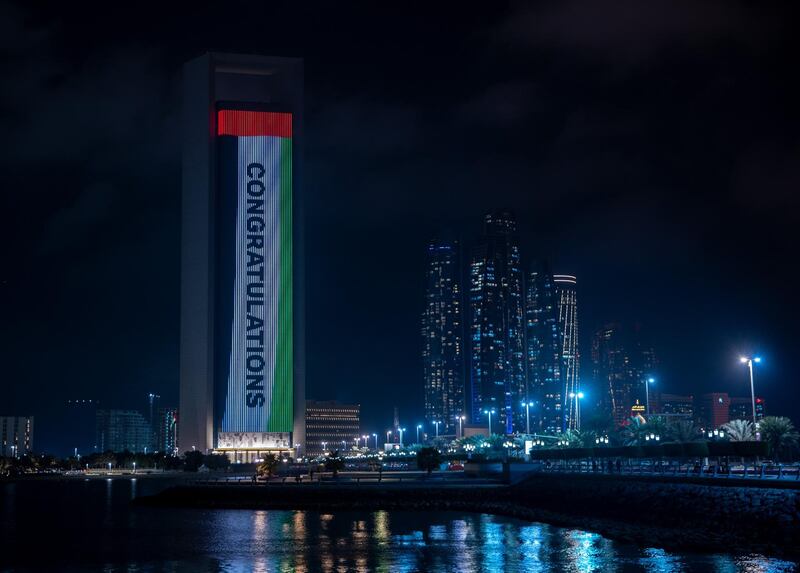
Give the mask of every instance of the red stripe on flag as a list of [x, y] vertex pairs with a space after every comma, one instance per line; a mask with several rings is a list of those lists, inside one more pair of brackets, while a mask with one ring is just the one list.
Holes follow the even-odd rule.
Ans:
[[292, 113], [286, 113], [236, 110], [219, 110], [217, 118], [217, 135], [252, 136], [270, 136], [292, 138]]

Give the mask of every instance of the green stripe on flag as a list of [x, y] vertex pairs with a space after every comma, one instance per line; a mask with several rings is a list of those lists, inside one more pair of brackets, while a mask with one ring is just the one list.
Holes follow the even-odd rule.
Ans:
[[277, 346], [273, 388], [269, 422], [267, 432], [291, 432], [293, 428], [293, 303], [292, 222], [292, 139], [283, 137], [280, 144], [280, 261], [280, 280], [278, 296], [278, 333], [276, 339]]

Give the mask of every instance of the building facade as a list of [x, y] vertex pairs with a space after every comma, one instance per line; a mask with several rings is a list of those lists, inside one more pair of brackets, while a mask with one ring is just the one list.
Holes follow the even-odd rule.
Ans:
[[[730, 420], [741, 419], [739, 420], [753, 421], [753, 402], [751, 397], [730, 397], [729, 416]], [[755, 409], [756, 421], [760, 421], [765, 415], [765, 403], [763, 397], [755, 397]]]
[[33, 451], [33, 443], [34, 421], [33, 416], [0, 416], [0, 456], [5, 457], [19, 457], [27, 455]]
[[338, 450], [340, 452], [351, 448], [361, 436], [360, 429], [360, 404], [344, 404], [334, 401], [314, 401], [310, 400], [306, 402], [305, 423], [305, 431], [306, 437], [305, 456], [319, 456], [327, 452]]
[[268, 451], [292, 453], [294, 443], [304, 443], [304, 378], [302, 197], [301, 190], [303, 123], [303, 60], [211, 53], [186, 63], [183, 70], [182, 253], [179, 450], [219, 451], [241, 461], [254, 461]]
[[446, 434], [455, 433], [457, 425], [457, 417], [464, 413], [464, 364], [460, 246], [456, 240], [434, 240], [429, 243], [427, 251], [425, 304], [421, 319], [425, 418], [429, 425], [439, 422], [441, 432]]
[[637, 400], [642, 404], [646, 404], [646, 380], [654, 374], [657, 365], [654, 350], [642, 342], [639, 328], [629, 328], [617, 323], [612, 323], [605, 326], [596, 332], [592, 344], [592, 354], [594, 386], [603, 396], [601, 403], [603, 410], [612, 417], [615, 426], [622, 426], [630, 416], [631, 409]]
[[98, 451], [103, 452], [108, 451], [119, 452], [127, 451], [135, 453], [154, 452], [153, 431], [145, 416], [138, 411], [132, 410], [100, 409], [96, 412], [96, 429], [97, 435], [96, 440]]
[[705, 430], [712, 429], [716, 429], [730, 421], [730, 410], [731, 400], [729, 394], [722, 392], [703, 394], [698, 399], [696, 406], [698, 424]]
[[651, 390], [650, 395], [650, 404], [651, 414], [656, 414], [671, 420], [676, 419], [693, 421], [695, 417], [694, 397], [690, 395], [681, 395], [664, 393]]
[[562, 324], [559, 320], [559, 299], [557, 295], [556, 284], [548, 266], [544, 263], [537, 263], [529, 274], [526, 286], [526, 347], [528, 392], [523, 401], [533, 403], [531, 431], [549, 434], [560, 433], [564, 427], [564, 393], [566, 389], [562, 376], [562, 371], [565, 366], [562, 356], [563, 345]]
[[470, 339], [470, 422], [486, 424], [491, 420], [491, 433], [512, 433], [515, 429], [524, 430], [525, 417], [518, 405], [527, 394], [525, 358], [525, 323], [522, 284], [523, 280], [516, 220], [509, 212], [487, 214], [484, 219], [484, 231], [480, 244], [473, 250], [469, 271]]
[[178, 412], [177, 408], [164, 407], [166, 408], [159, 408], [155, 417], [156, 423], [154, 429], [156, 450], [171, 455], [177, 455], [178, 451]]
[[579, 332], [577, 291], [577, 278], [572, 275], [554, 275], [553, 279], [555, 287], [558, 315], [559, 334], [561, 341], [561, 350], [563, 393], [562, 397], [563, 417], [563, 425], [565, 429], [580, 429], [580, 365]]

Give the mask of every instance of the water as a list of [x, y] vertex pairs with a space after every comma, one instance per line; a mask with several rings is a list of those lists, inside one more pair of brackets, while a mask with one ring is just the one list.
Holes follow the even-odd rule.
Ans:
[[424, 513], [395, 511], [321, 513], [306, 511], [205, 510], [146, 508], [130, 508], [129, 501], [138, 494], [150, 493], [165, 486], [161, 479], [94, 479], [62, 482], [24, 482], [0, 485], [0, 572], [56, 571], [61, 572], [145, 573], [156, 572], [266, 572], [305, 571], [314, 572], [383, 571], [397, 573], [416, 571], [488, 572], [499, 573], [507, 571], [626, 572], [631, 571], [747, 573], [797, 571], [797, 564], [761, 556], [705, 555], [674, 552], [616, 542], [593, 533], [488, 515], [453, 512]]

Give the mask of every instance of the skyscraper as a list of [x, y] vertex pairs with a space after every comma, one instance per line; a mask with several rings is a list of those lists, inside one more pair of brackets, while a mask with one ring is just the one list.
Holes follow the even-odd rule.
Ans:
[[303, 104], [303, 60], [216, 53], [208, 53], [185, 64], [183, 71], [182, 251], [180, 381], [180, 450], [216, 451], [247, 462], [262, 458], [264, 453], [294, 451], [293, 444], [304, 444], [304, 332], [302, 188]]
[[646, 399], [645, 384], [656, 368], [656, 362], [654, 350], [642, 342], [638, 327], [631, 329], [615, 323], [605, 325], [595, 333], [592, 344], [593, 375], [596, 389], [603, 394], [602, 406], [606, 413], [611, 415], [616, 426], [622, 425], [630, 416], [631, 408], [637, 399], [644, 405]]
[[556, 284], [548, 265], [544, 263], [536, 263], [529, 274], [526, 289], [526, 309], [528, 394], [524, 399], [528, 402], [535, 402], [531, 432], [560, 433], [564, 426], [564, 409], [563, 398], [565, 389], [562, 377], [562, 340]]
[[561, 351], [563, 388], [562, 403], [564, 408], [563, 423], [565, 429], [580, 429], [580, 375], [579, 332], [577, 298], [577, 280], [575, 276], [569, 275], [554, 275], [553, 280], [555, 287], [558, 310], [559, 333], [561, 338]]
[[455, 418], [464, 412], [463, 329], [462, 317], [460, 248], [457, 240], [436, 240], [429, 242], [427, 256], [425, 305], [422, 315], [423, 367], [425, 402], [425, 417], [429, 425], [439, 421], [441, 432], [446, 434], [455, 433], [457, 423]]
[[524, 318], [520, 253], [515, 218], [509, 212], [487, 214], [484, 219], [484, 230], [481, 243], [473, 250], [469, 270], [470, 292], [470, 416], [473, 423], [488, 421], [485, 411], [495, 411], [491, 416], [492, 431], [499, 433], [511, 433], [516, 425], [518, 429], [524, 429], [524, 418], [518, 404], [527, 394], [524, 337]]

